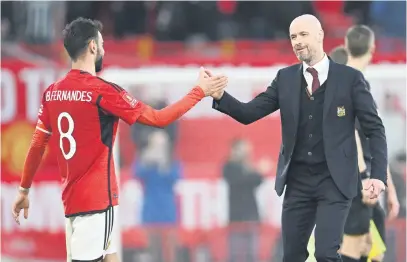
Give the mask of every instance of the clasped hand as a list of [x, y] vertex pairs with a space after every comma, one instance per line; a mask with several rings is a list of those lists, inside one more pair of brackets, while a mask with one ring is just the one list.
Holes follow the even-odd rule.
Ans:
[[215, 99], [220, 99], [222, 96], [224, 92], [224, 88], [227, 86], [228, 82], [228, 77], [224, 75], [213, 75], [210, 71], [205, 69], [201, 66], [200, 70], [198, 82], [198, 86], [200, 86], [204, 92], [206, 97], [207, 96], [211, 96]]
[[367, 179], [363, 181], [362, 180], [363, 188], [363, 202], [368, 205], [373, 205], [377, 203], [379, 195], [385, 190], [385, 186], [383, 182], [377, 179], [370, 178], [372, 179]]

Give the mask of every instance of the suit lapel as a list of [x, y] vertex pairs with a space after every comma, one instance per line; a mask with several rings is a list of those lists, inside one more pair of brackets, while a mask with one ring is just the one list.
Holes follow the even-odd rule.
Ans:
[[303, 76], [303, 68], [302, 63], [300, 63], [296, 71], [296, 75], [293, 79], [292, 85], [290, 89], [290, 93], [291, 93], [289, 97], [291, 101], [292, 105], [293, 114], [294, 120], [294, 124], [295, 132], [297, 132], [298, 126], [299, 117], [300, 105], [300, 98], [302, 86], [301, 84]]
[[326, 87], [324, 100], [323, 113], [323, 119], [324, 121], [327, 115], [331, 104], [335, 95], [337, 88], [336, 83], [336, 76], [334, 72], [335, 68], [335, 63], [331, 61], [330, 60], [328, 75], [328, 77], [326, 81]]

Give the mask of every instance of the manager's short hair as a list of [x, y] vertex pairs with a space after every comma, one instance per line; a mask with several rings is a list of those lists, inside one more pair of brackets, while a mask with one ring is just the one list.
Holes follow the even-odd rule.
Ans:
[[352, 57], [359, 57], [363, 56], [368, 53], [372, 46], [374, 39], [374, 32], [368, 26], [362, 25], [355, 25], [348, 29], [348, 30], [346, 34], [346, 46], [349, 53]]
[[63, 38], [64, 46], [71, 59], [75, 61], [81, 56], [86, 49], [89, 43], [93, 39], [98, 42], [98, 32], [101, 32], [103, 27], [101, 22], [96, 20], [86, 19], [81, 17], [74, 20], [70, 23], [66, 25], [65, 29], [63, 31]]
[[331, 51], [329, 55], [331, 59], [335, 62], [339, 64], [345, 64], [346, 66], [348, 59], [348, 53], [345, 48], [344, 46], [338, 46]]

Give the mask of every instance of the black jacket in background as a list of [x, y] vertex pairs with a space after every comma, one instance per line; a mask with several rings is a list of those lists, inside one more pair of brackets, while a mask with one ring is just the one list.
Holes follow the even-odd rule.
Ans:
[[223, 170], [223, 176], [229, 187], [229, 220], [232, 222], [240, 222], [259, 221], [259, 214], [255, 195], [257, 187], [261, 184], [263, 179], [260, 174], [246, 169], [240, 162], [230, 162], [225, 163]]

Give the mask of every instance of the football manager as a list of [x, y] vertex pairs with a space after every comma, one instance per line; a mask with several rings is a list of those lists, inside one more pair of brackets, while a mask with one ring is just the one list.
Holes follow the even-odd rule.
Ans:
[[308, 256], [307, 245], [311, 233], [315, 225], [315, 257], [318, 262], [337, 262], [342, 260], [338, 252], [342, 238], [345, 222], [352, 200], [362, 188], [358, 168], [355, 135], [355, 117], [359, 119], [363, 132], [370, 140], [372, 160], [371, 177], [365, 188], [372, 198], [377, 198], [385, 189], [387, 165], [387, 146], [384, 126], [378, 114], [375, 103], [361, 72], [350, 67], [333, 62], [326, 54], [323, 48], [324, 32], [318, 19], [311, 15], [302, 15], [293, 20], [288, 30], [293, 50], [300, 63], [279, 70], [276, 76], [266, 90], [247, 103], [239, 101], [223, 90], [214, 94], [213, 108], [230, 116], [242, 124], [248, 125], [280, 109], [282, 128], [282, 140], [275, 189], [278, 195], [282, 195], [285, 187], [282, 216], [282, 229], [284, 253], [284, 262], [305, 262]]

